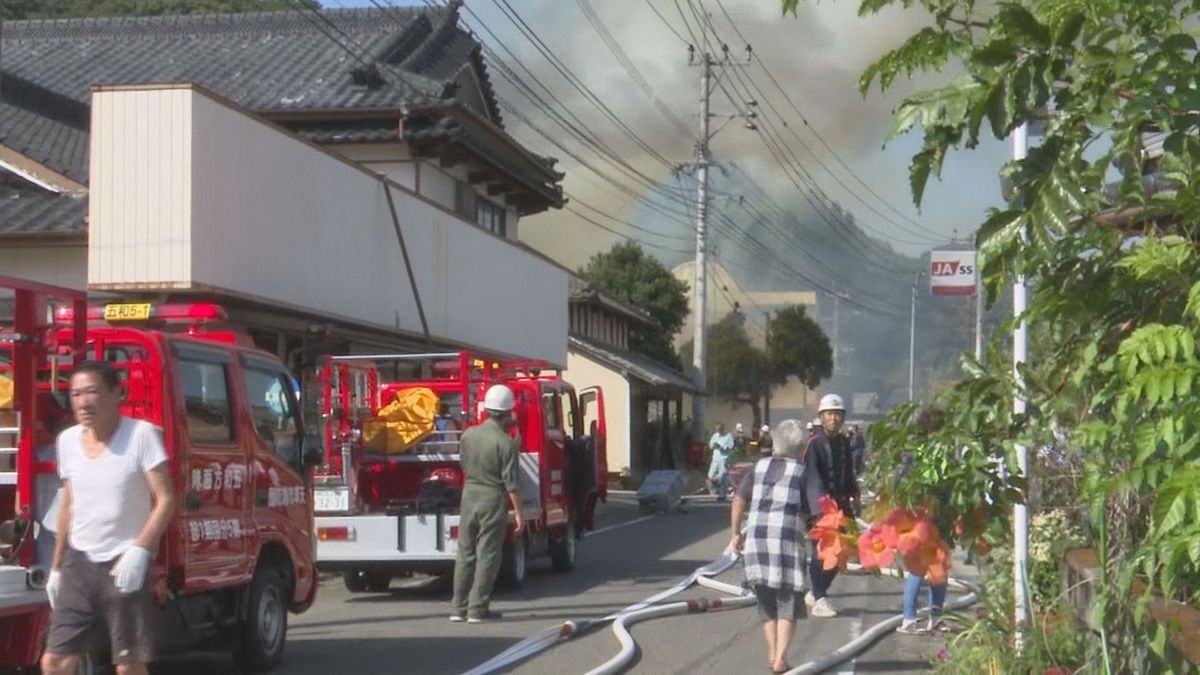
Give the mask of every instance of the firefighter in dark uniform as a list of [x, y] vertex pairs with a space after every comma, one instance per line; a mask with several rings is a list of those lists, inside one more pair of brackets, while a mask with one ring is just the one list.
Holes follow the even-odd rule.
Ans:
[[477, 623], [501, 617], [500, 613], [491, 610], [489, 606], [492, 590], [500, 568], [510, 503], [515, 513], [515, 534], [520, 534], [524, 527], [518, 481], [519, 443], [508, 434], [517, 421], [513, 415], [514, 399], [512, 391], [504, 385], [494, 385], [486, 392], [484, 404], [488, 419], [463, 433], [459, 460], [466, 476], [461, 501], [457, 556], [454, 572], [451, 621]]
[[[818, 409], [820, 424], [814, 429], [805, 453], [805, 461], [810, 467], [815, 468], [821, 482], [823, 491], [835, 500], [846, 516], [853, 518], [856, 514], [859, 491], [852, 451], [846, 436], [841, 432], [846, 413], [842, 398], [835, 394], [826, 394], [820, 401]], [[837, 616], [837, 612], [826, 599], [826, 593], [838, 570], [824, 570], [815, 546], [813, 546], [810, 567], [811, 591], [805, 597], [811, 615], [818, 618], [831, 618]], [[813, 508], [812, 513], [819, 513], [819, 509]]]

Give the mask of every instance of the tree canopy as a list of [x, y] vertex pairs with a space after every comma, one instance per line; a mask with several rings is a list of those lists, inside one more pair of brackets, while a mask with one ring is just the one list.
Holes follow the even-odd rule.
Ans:
[[829, 340], [817, 323], [808, 316], [805, 306], [796, 305], [782, 309], [773, 315], [768, 325], [769, 335], [767, 345], [767, 368], [772, 384], [783, 385], [789, 377], [795, 377], [808, 388], [814, 388], [833, 373], [832, 350]]
[[322, 6], [315, 0], [6, 0], [0, 3], [1, 18], [9, 20], [48, 18], [105, 16], [222, 13], [233, 13], [303, 9], [318, 9]]
[[[730, 402], [744, 404], [751, 408], [754, 429], [763, 422], [762, 404], [771, 386], [784, 384], [789, 377], [796, 377], [807, 386], [815, 387], [832, 373], [832, 351], [828, 339], [802, 306], [791, 306], [777, 312], [768, 323], [770, 335], [765, 349], [755, 345], [747, 330], [745, 315], [736, 308], [707, 329], [706, 382], [710, 395]], [[685, 356], [692, 354], [693, 342], [688, 342], [683, 349]]]
[[[1091, 507], [1086, 521], [1101, 557], [1099, 610], [1104, 631], [1087, 662], [1110, 672], [1175, 672], [1165, 623], [1143, 620], [1151, 594], [1200, 601], [1200, 399], [1192, 394], [1200, 372], [1196, 343], [1200, 333], [1200, 198], [1200, 81], [1195, 27], [1200, 23], [1200, 5], [1169, 0], [1023, 0], [986, 4], [970, 0], [862, 0], [858, 11], [865, 16], [889, 8], [919, 10], [929, 23], [868, 68], [859, 82], [865, 94], [874, 83], [886, 90], [900, 77], [926, 71], [963, 73], [905, 99], [896, 111], [891, 136], [920, 129], [922, 144], [909, 169], [912, 194], [919, 205], [929, 178], [937, 176], [949, 151], [973, 148], [984, 133], [1003, 139], [1024, 123], [1045, 130], [1025, 159], [1009, 163], [999, 171], [1013, 186], [1005, 207], [991, 212], [977, 234], [990, 299], [1019, 275], [1029, 282], [1030, 362], [1014, 377], [1003, 333], [994, 337], [990, 358], [966, 364], [971, 376], [937, 402], [950, 415], [935, 433], [914, 426], [911, 406], [899, 410], [872, 436], [883, 457], [905, 445], [944, 449], [944, 457], [1004, 451], [1011, 469], [1016, 445], [1035, 448], [1066, 444], [1077, 450], [1082, 473], [1077, 500]], [[995, 499], [992, 530], [1003, 536], [1010, 493], [981, 492], [990, 480], [985, 462], [971, 468], [962, 463], [937, 477], [953, 509], [977, 508], [984, 493]], [[1015, 390], [1027, 397], [1029, 414], [1014, 415], [1010, 399]], [[798, 0], [783, 0], [784, 10], [794, 10]]]
[[616, 298], [648, 312], [656, 322], [655, 326], [630, 328], [630, 349], [677, 368], [681, 364], [673, 345], [674, 337], [682, 327], [689, 311], [687, 284], [678, 280], [664, 264], [644, 251], [636, 242], [617, 243], [608, 251], [594, 254], [579, 272], [580, 276]]

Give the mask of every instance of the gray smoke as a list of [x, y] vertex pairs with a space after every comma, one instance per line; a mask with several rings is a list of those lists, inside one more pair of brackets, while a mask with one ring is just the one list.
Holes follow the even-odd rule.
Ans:
[[[885, 97], [874, 92], [864, 100], [857, 90], [858, 75], [868, 63], [918, 29], [923, 21], [918, 11], [891, 11], [869, 19], [857, 18], [853, 1], [803, 4], [796, 18], [781, 16], [777, 0], [729, 0], [724, 3], [736, 25], [810, 123], [864, 181], [907, 216], [919, 220], [908, 196], [906, 163], [913, 144], [901, 142], [885, 153], [880, 152], [895, 103], [922, 83], [905, 81]], [[646, 0], [591, 0], [592, 6], [658, 95], [689, 127], [686, 134], [659, 112], [609, 52], [574, 0], [535, 0], [513, 4], [551, 50], [631, 128], [671, 162], [683, 163], [692, 159], [698, 116], [699, 69], [688, 65], [686, 47], [651, 10]], [[891, 220], [902, 219], [865, 192], [812, 135], [759, 67], [725, 71], [724, 86], [737, 99], [748, 75], [762, 90], [761, 115], [771, 116], [779, 133], [826, 191], [878, 238], [915, 239], [866, 209], [817, 164], [824, 162], [843, 182]], [[679, 186], [667, 169], [615, 128], [583, 95], [576, 91], [491, 3], [474, 2], [471, 8], [562, 102], [617, 153], [647, 175], [678, 191]], [[579, 199], [668, 235], [689, 235], [679, 223], [661, 222], [554, 148], [510, 115], [508, 127], [537, 150], [559, 157], [567, 174], [566, 189]], [[713, 153], [719, 160], [739, 162], [781, 204], [802, 214], [805, 202], [793, 203], [796, 190], [755, 133], [733, 120], [713, 140]], [[523, 226], [523, 238], [572, 265], [582, 261], [593, 242], [603, 246], [615, 238], [560, 211], [528, 220]], [[734, 59], [741, 59], [744, 45], [716, 3], [710, 0], [703, 5]], [[493, 77], [504, 98], [560, 137], [562, 132], [493, 70]], [[692, 33], [686, 31], [674, 0], [649, 0], [689, 42], [699, 37], [696, 19], [681, 0]], [[927, 227], [948, 237], [954, 228], [964, 235], [974, 226], [970, 220], [933, 212]], [[713, 97], [714, 126], [724, 121], [720, 116], [747, 110], [741, 101], [733, 106], [719, 86]], [[815, 159], [767, 108], [770, 102], [814, 154]], [[680, 242], [647, 236], [647, 240], [680, 249]], [[718, 178], [713, 184], [718, 192], [734, 192]], [[897, 243], [899, 249], [915, 254], [921, 247]]]

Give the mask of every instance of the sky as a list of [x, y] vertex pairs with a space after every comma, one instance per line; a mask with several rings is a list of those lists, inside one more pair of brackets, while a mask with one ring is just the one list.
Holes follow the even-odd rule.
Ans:
[[[802, 2], [797, 16], [781, 17], [779, 0], [723, 0], [732, 24], [714, 0], [691, 0], [707, 12], [716, 36], [739, 58], [745, 49], [739, 30], [765, 67], [725, 68], [723, 84], [712, 96], [713, 126], [728, 122], [712, 141], [712, 156], [726, 168], [713, 172], [714, 209], [738, 210], [738, 199], [763, 202], [740, 178], [742, 171], [784, 211], [818, 223], [811, 207], [763, 142], [768, 119], [794, 155], [824, 193], [852, 215], [868, 235], [912, 257], [936, 245], [968, 237], [984, 219], [986, 209], [1001, 202], [997, 172], [1010, 154], [1004, 141], [987, 141], [974, 150], [956, 152], [947, 159], [941, 180], [930, 183], [920, 212], [911, 204], [907, 164], [920, 145], [919, 132], [885, 143], [893, 108], [907, 95], [951, 78], [953, 72], [900, 83], [884, 96], [874, 89], [864, 98], [857, 89], [858, 76], [869, 63], [927, 24], [918, 11], [893, 9], [865, 20], [856, 16], [857, 0]], [[488, 64], [492, 80], [501, 97], [506, 128], [535, 152], [559, 158], [572, 208], [522, 219], [520, 237], [573, 268], [621, 238], [576, 216], [581, 212], [626, 236], [637, 238], [667, 262], [678, 262], [692, 246], [691, 205], [682, 203], [694, 186], [632, 140], [569, 83], [499, 9], [496, 0], [468, 0], [462, 19], [490, 47], [512, 64], [513, 55], [608, 148], [674, 198], [672, 219], [614, 188], [518, 119], [526, 116], [590, 164], [609, 170], [592, 152], [566, 137], [543, 112], [506, 81], [495, 64]], [[672, 166], [692, 161], [698, 123], [699, 69], [688, 65], [686, 42], [699, 43], [699, 21], [682, 0], [508, 0], [553, 54], [659, 156]], [[636, 84], [588, 21], [581, 5], [589, 5], [650, 87], [650, 95]], [[760, 87], [758, 133], [728, 115], [750, 110], [743, 103], [751, 80]], [[372, 6], [370, 0], [322, 0], [326, 7]], [[733, 259], [738, 235], [727, 231], [724, 247]], [[800, 240], [776, 241], [780, 247], [804, 245]], [[777, 279], [773, 285], [802, 285], [791, 279]], [[625, 181], [639, 196], [646, 186]], [[782, 85], [787, 97], [776, 90], [767, 73]], [[852, 254], [876, 254], [869, 245]], [[593, 208], [637, 227], [597, 214]], [[395, 5], [419, 3], [390, 0]]]

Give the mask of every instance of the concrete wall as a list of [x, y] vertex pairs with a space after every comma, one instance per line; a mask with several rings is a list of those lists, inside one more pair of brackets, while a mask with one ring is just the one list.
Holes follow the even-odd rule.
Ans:
[[618, 473], [631, 466], [630, 384], [623, 375], [603, 364], [571, 348], [567, 356], [567, 369], [563, 375], [564, 379], [572, 384], [578, 390], [589, 387], [598, 386], [602, 388], [605, 398], [607, 438], [607, 460], [609, 473]]
[[76, 289], [85, 289], [87, 285], [87, 248], [84, 243], [60, 244], [54, 245], [5, 242], [0, 248], [0, 274]]
[[[155, 87], [104, 88], [93, 94], [88, 287], [107, 290], [201, 289], [228, 293], [415, 335], [423, 332], [414, 298], [381, 181], [364, 168], [316, 148], [188, 85]], [[567, 272], [409, 192], [390, 186], [432, 337], [495, 353], [566, 363]]]

